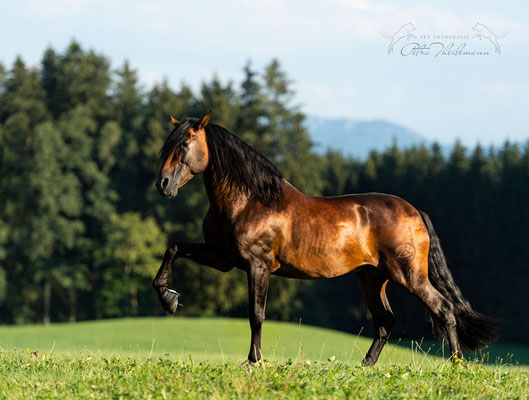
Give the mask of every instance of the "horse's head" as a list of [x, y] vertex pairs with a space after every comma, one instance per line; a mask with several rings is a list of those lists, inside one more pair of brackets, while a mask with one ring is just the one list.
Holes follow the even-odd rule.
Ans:
[[161, 150], [160, 155], [162, 160], [162, 164], [159, 175], [159, 179], [156, 184], [160, 194], [166, 197], [173, 197], [177, 195], [178, 189], [184, 185], [195, 176], [205, 171], [209, 162], [209, 153], [207, 145], [205, 129], [212, 115], [211, 111], [201, 119], [191, 118], [181, 122], [178, 121], [171, 116], [174, 127]]

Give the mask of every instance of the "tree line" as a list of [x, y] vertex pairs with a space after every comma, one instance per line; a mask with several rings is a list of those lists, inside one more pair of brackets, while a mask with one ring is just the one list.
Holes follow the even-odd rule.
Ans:
[[[169, 117], [200, 116], [213, 109], [213, 121], [233, 131], [279, 166], [286, 179], [307, 194], [326, 196], [373, 191], [397, 194], [430, 215], [442, 241], [455, 279], [477, 310], [501, 317], [503, 341], [528, 342], [527, 293], [529, 250], [529, 147], [507, 142], [500, 148], [466, 148], [458, 141], [447, 158], [438, 144], [401, 150], [396, 143], [384, 152], [372, 152], [364, 162], [332, 151], [320, 156], [313, 151], [303, 113], [293, 101], [292, 82], [275, 59], [259, 72], [249, 63], [244, 66], [241, 82], [223, 82], [215, 76], [195, 90], [183, 82], [175, 91], [166, 80], [147, 90], [138, 81], [138, 72], [126, 62], [115, 70], [107, 57], [73, 42], [62, 52], [47, 48], [38, 67], [28, 66], [18, 57], [10, 69], [0, 63], [0, 323], [27, 323], [164, 314], [150, 285], [167, 245], [175, 241], [202, 241], [201, 222], [208, 205], [200, 178], [192, 181], [181, 190], [177, 199], [163, 199], [153, 187], [160, 164], [158, 153], [172, 126]], [[299, 321], [354, 332], [372, 324], [352, 275], [320, 281], [272, 279], [266, 315], [272, 319]], [[183, 294], [179, 315], [208, 316], [245, 316], [247, 312], [247, 284], [244, 272], [234, 271], [224, 274], [185, 260], [176, 261], [170, 284]], [[387, 291], [397, 318], [396, 336], [430, 335], [417, 301], [396, 286]]]

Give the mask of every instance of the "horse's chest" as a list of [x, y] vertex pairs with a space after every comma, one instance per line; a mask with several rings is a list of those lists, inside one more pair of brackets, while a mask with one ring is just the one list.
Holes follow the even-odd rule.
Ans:
[[232, 263], [234, 265], [238, 264], [239, 256], [238, 258], [239, 252], [235, 245], [234, 226], [228, 219], [218, 215], [211, 215], [208, 213], [203, 223], [203, 234], [205, 242], [212, 245], [220, 251], [227, 261]]
[[219, 247], [225, 247], [229, 244], [233, 242], [233, 228], [229, 222], [229, 221], [219, 218], [214, 219], [210, 217], [206, 217], [203, 224], [203, 232], [204, 238], [207, 243], [213, 244]]

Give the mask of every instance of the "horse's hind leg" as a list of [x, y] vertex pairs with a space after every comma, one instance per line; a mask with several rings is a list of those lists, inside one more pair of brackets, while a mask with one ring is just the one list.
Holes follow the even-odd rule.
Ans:
[[254, 265], [250, 265], [247, 272], [249, 297], [249, 320], [251, 328], [251, 344], [248, 358], [248, 362], [255, 363], [261, 360], [261, 330], [265, 317], [265, 311], [270, 275], [270, 271], [268, 268], [259, 266], [254, 263]]
[[462, 357], [462, 352], [459, 343], [457, 332], [457, 324], [454, 311], [454, 305], [447, 299], [433, 286], [428, 278], [428, 266], [427, 255], [418, 255], [412, 261], [402, 263], [397, 261], [387, 262], [385, 270], [392, 281], [406, 288], [421, 301], [431, 314], [434, 320], [432, 322], [437, 335], [447, 339], [452, 356]]
[[357, 268], [354, 272], [356, 279], [362, 291], [366, 303], [372, 315], [375, 328], [375, 337], [371, 346], [363, 361], [363, 365], [374, 365], [376, 362], [389, 336], [395, 321], [394, 316], [388, 301], [385, 291], [388, 280], [381, 272], [374, 267], [368, 266]]
[[418, 297], [431, 313], [437, 321], [432, 321], [433, 325], [440, 322], [441, 329], [444, 329], [444, 335], [441, 333], [437, 333], [446, 338], [449, 344], [452, 358], [455, 356], [462, 359], [463, 355], [459, 342], [457, 331], [457, 324], [454, 312], [454, 305], [440, 293], [430, 282], [427, 277], [425, 280], [411, 289], [409, 290]]

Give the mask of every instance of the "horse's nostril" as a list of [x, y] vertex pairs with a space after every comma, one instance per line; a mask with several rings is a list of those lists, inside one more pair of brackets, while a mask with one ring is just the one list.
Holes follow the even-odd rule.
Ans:
[[169, 180], [168, 178], [163, 178], [161, 182], [161, 187], [163, 190], [168, 186]]

